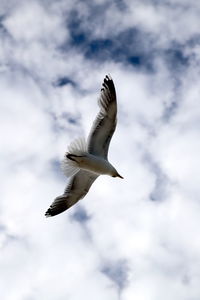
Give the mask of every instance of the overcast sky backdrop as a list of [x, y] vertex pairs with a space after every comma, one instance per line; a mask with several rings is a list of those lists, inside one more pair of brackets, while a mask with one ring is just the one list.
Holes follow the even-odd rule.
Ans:
[[[199, 162], [200, 144], [200, 2], [195, 0], [83, 0], [6, 0], [0, 0], [0, 86], [1, 152], [0, 241], [0, 294], [2, 300], [78, 300], [82, 299], [109, 300], [200, 300], [200, 174]], [[98, 109], [97, 100], [103, 79], [107, 72], [111, 74], [115, 83], [118, 99], [118, 125], [110, 145], [109, 158], [125, 180], [117, 179], [102, 175], [94, 184], [86, 197], [66, 212], [55, 217], [46, 219], [43, 215], [55, 197], [63, 193], [67, 180], [60, 170], [60, 162], [71, 140], [79, 136], [87, 136]]]

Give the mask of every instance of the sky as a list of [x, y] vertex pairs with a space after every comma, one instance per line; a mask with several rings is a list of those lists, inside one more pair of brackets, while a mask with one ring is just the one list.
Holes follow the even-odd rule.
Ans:
[[[1, 165], [0, 180], [1, 184], [0, 215], [0, 286], [1, 300], [36, 300], [41, 299], [78, 300], [82, 299], [111, 300], [200, 300], [200, 240], [199, 236], [200, 220], [200, 170], [199, 165], [200, 141], [199, 137], [200, 121], [200, 106], [199, 102], [200, 88], [200, 2], [193, 0], [109, 0], [70, 0], [9, 0], [0, 2], [0, 73]], [[44, 213], [55, 198], [63, 193], [68, 180], [61, 172], [60, 163], [69, 143], [79, 136], [87, 136], [98, 110], [97, 101], [104, 76], [110, 73], [116, 86], [118, 105], [118, 124], [109, 148], [109, 160], [125, 180], [102, 175], [95, 181], [86, 197], [64, 213], [51, 218], [45, 218]]]

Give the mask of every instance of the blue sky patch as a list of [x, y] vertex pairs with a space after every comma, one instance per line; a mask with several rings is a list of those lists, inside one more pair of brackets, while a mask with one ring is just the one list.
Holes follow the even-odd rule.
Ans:
[[75, 86], [75, 84], [69, 77], [65, 76], [61, 77], [59, 77], [53, 84], [54, 86], [59, 87], [66, 86], [64, 85], [70, 84], [74, 86]]
[[180, 48], [174, 48], [168, 49], [164, 51], [164, 56], [168, 65], [171, 68], [169, 69], [177, 70], [181, 68], [182, 67], [187, 67], [189, 64], [189, 60], [190, 58], [184, 54], [184, 48], [182, 47], [178, 47]]
[[123, 260], [119, 260], [115, 262], [107, 262], [103, 267], [101, 271], [104, 274], [117, 285], [118, 289], [121, 290], [127, 285], [128, 281], [128, 266], [127, 261]]
[[[91, 32], [91, 27], [87, 28], [88, 27], [83, 26], [85, 20], [81, 19], [77, 12], [73, 11], [67, 25], [70, 32], [70, 44], [62, 45], [62, 50], [64, 51], [70, 47], [70, 45], [75, 48], [80, 50], [84, 54], [87, 59], [97, 60], [101, 61], [112, 60], [118, 62], [122, 62], [133, 65], [133, 66], [138, 68], [140, 67], [148, 69], [148, 70], [153, 69], [153, 45], [151, 39], [145, 32], [141, 32], [138, 28], [134, 27], [123, 31], [115, 36], [108, 36], [104, 38], [94, 38]], [[91, 15], [88, 16], [87, 22], [93, 24], [95, 16], [91, 10]]]
[[79, 205], [79, 206], [76, 207], [75, 211], [71, 217], [72, 217], [72, 219], [80, 223], [84, 223], [88, 221], [91, 217], [87, 214], [87, 212], [84, 207]]

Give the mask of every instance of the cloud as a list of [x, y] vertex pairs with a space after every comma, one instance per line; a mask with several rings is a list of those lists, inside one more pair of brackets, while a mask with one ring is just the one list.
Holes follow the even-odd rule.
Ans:
[[[198, 237], [199, 219], [199, 169], [198, 164], [200, 148], [199, 137], [199, 23], [198, 12], [200, 8], [196, 1], [121, 1], [74, 1], [60, 0], [55, 2], [50, 0], [28, 2], [15, 0], [0, 4], [0, 79], [1, 155], [0, 248], [0, 272], [2, 280], [2, 298], [6, 300], [49, 299], [75, 299], [85, 298], [126, 300], [134, 297], [138, 300], [172, 299], [181, 300], [199, 299], [199, 259], [200, 245]], [[110, 146], [109, 158], [125, 179], [121, 181], [103, 175], [97, 179], [86, 197], [66, 212], [54, 218], [46, 220], [43, 214], [55, 197], [63, 193], [67, 180], [60, 170], [60, 162], [70, 141], [79, 136], [88, 134], [95, 116], [98, 111], [97, 100], [102, 80], [107, 73], [111, 74], [115, 83], [118, 99], [118, 125]]]

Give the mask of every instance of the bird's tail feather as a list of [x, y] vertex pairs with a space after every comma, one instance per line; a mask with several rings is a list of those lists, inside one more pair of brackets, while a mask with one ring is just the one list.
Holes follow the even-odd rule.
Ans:
[[84, 137], [80, 137], [78, 138], [73, 141], [72, 141], [68, 147], [68, 152], [71, 154], [79, 155], [83, 153], [83, 152], [87, 152], [87, 144]]
[[87, 152], [87, 145], [85, 140], [84, 137], [81, 137], [76, 139], [72, 142], [70, 144], [68, 147], [68, 152], [66, 152], [63, 161], [62, 159], [61, 167], [64, 173], [67, 177], [70, 177], [76, 174], [80, 169], [77, 164], [75, 160], [68, 158], [71, 156], [68, 154], [72, 154], [76, 156], [79, 156], [86, 152]]

